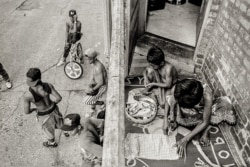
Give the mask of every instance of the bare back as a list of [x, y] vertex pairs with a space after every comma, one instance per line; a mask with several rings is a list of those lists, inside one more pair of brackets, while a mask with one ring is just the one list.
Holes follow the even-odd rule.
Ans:
[[103, 64], [98, 60], [97, 59], [95, 65], [94, 63], [93, 74], [92, 73], [93, 80], [94, 82], [99, 84], [102, 85], [106, 85], [107, 81], [107, 73], [105, 68]]
[[[60, 95], [51, 84], [48, 84], [49, 87], [51, 91], [49, 94], [47, 91], [45, 91], [42, 85], [38, 85], [29, 89], [33, 89], [31, 90], [27, 93], [26, 94], [24, 98], [24, 107], [25, 113], [30, 113], [30, 103], [36, 104], [35, 105], [36, 107], [39, 112], [45, 112], [50, 109], [53, 108], [54, 104], [60, 102], [62, 98], [61, 97]], [[54, 96], [55, 98], [55, 100], [53, 102], [50, 98], [50, 94]]]
[[172, 82], [170, 83], [168, 84], [174, 85], [176, 82], [178, 78], [178, 74], [176, 68], [171, 64], [165, 61], [165, 65], [158, 70], [159, 73], [161, 77], [163, 83]]
[[49, 96], [50, 96], [49, 94], [44, 91], [41, 85], [39, 85], [36, 87], [30, 88], [33, 89], [36, 94], [41, 97], [42, 97], [40, 101], [36, 102], [34, 97], [31, 93], [30, 91], [28, 95], [28, 96], [30, 100], [30, 102], [31, 102], [36, 105], [36, 106], [39, 111], [41, 110], [45, 110], [51, 107], [53, 103], [50, 98]]

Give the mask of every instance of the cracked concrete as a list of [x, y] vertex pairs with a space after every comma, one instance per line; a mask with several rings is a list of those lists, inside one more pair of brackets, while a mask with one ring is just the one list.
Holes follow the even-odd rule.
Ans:
[[42, 80], [53, 84], [63, 98], [58, 106], [62, 114], [73, 113], [78, 113], [83, 117], [90, 111], [90, 107], [84, 104], [83, 100], [90, 76], [90, 66], [86, 60], [83, 66], [84, 72], [83, 77], [77, 80], [71, 80], [66, 77], [63, 70], [63, 66], [57, 68], [56, 65], [63, 52], [65, 37], [65, 22], [68, 17], [68, 10], [73, 8], [77, 10], [79, 19], [82, 23], [82, 30], [83, 36], [81, 40], [83, 50], [98, 45], [96, 49], [100, 52], [99, 59], [105, 63], [107, 58], [103, 55], [103, 39], [102, 6], [98, 0], [76, 0], [72, 1], [64, 0], [46, 0], [42, 1], [38, 0], [2, 0], [0, 3], [0, 9], [2, 13], [0, 17], [0, 60], [9, 74], [13, 83], [13, 88], [7, 91], [4, 81], [0, 81], [0, 160], [1, 167], [75, 167], [80, 166], [81, 160], [77, 137], [66, 138], [58, 129], [56, 132], [56, 141], [60, 142], [57, 148], [50, 149], [42, 147], [42, 143], [45, 139], [40, 126], [36, 121], [34, 112], [26, 116], [23, 110], [23, 94], [28, 91], [28, 87], [25, 82], [25, 74], [30, 67], [39, 67], [42, 72]]

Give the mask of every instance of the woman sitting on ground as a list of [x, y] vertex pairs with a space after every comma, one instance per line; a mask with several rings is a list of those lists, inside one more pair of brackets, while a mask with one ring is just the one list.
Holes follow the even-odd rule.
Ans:
[[184, 79], [178, 82], [172, 89], [173, 95], [166, 96], [165, 112], [164, 116], [163, 130], [164, 134], [169, 134], [169, 132], [175, 129], [179, 125], [186, 127], [193, 127], [191, 132], [176, 143], [178, 153], [181, 157], [186, 154], [186, 149], [187, 143], [197, 135], [201, 133], [200, 144], [203, 146], [208, 146], [210, 142], [209, 139], [209, 135], [210, 123], [214, 125], [218, 124], [223, 121], [225, 121], [230, 124], [236, 124], [236, 119], [235, 114], [232, 109], [232, 105], [230, 101], [227, 97], [220, 97], [213, 101], [213, 97], [211, 89], [206, 84], [202, 84], [200, 81], [193, 79]]

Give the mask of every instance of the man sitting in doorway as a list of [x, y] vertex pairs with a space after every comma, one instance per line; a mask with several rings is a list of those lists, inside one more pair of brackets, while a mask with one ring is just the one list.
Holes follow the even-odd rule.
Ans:
[[144, 84], [146, 88], [145, 88], [143, 92], [146, 96], [147, 95], [153, 92], [150, 91], [153, 91], [157, 98], [157, 100], [159, 104], [162, 108], [164, 108], [165, 102], [165, 96], [166, 94], [170, 94], [171, 90], [171, 89], [176, 82], [178, 78], [177, 70], [176, 69], [173, 65], [166, 61], [165, 60], [165, 56], [163, 52], [160, 48], [154, 47], [153, 47], [149, 49], [147, 56], [147, 60], [150, 66], [149, 66], [145, 69], [143, 73], [144, 79]]

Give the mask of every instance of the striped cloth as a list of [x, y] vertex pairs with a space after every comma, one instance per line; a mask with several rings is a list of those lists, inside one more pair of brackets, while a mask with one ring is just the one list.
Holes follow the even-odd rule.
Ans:
[[90, 105], [94, 105], [102, 96], [106, 91], [106, 85], [104, 85], [100, 87], [97, 94], [93, 96], [89, 95], [87, 95], [85, 99], [84, 98], [85, 104]]

